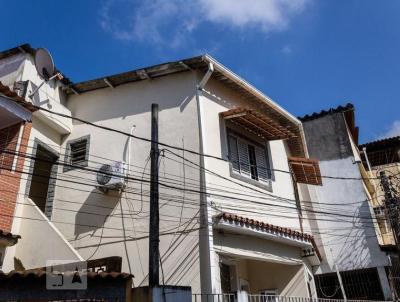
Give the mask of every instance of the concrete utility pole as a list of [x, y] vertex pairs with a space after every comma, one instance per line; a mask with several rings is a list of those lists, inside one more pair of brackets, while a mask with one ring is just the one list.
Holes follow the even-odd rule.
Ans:
[[159, 284], [159, 262], [160, 258], [159, 251], [159, 177], [158, 162], [159, 158], [158, 139], [158, 104], [152, 104], [151, 121], [151, 172], [150, 195], [150, 213], [149, 228], [150, 232], [149, 237], [149, 287], [157, 287]]

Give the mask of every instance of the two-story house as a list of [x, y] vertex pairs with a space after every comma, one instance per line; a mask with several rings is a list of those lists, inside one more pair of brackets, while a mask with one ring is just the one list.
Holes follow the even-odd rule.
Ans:
[[[264, 294], [309, 297], [316, 296], [313, 273], [322, 259], [311, 229], [301, 211], [299, 196], [308, 194], [308, 185], [321, 185], [318, 163], [309, 159], [301, 122], [261, 92], [208, 55], [148, 67], [77, 83], [56, 79], [44, 83], [34, 68], [35, 50], [27, 45], [3, 52], [0, 58], [0, 80], [27, 101], [42, 108], [33, 113], [31, 130], [26, 146], [26, 154], [12, 228], [12, 232], [23, 238], [5, 254], [4, 270], [12, 270], [17, 258], [25, 268], [41, 267], [50, 259], [88, 260], [110, 256], [122, 256], [122, 270], [134, 274], [134, 287], [147, 284], [148, 268], [150, 145], [151, 103], [159, 104], [159, 124], [160, 158], [159, 167], [161, 283], [176, 285], [191, 285], [193, 293], [234, 295], [238, 290], [254, 295]], [[117, 166], [121, 168], [123, 183], [117, 190], [104, 189], [104, 171]]]

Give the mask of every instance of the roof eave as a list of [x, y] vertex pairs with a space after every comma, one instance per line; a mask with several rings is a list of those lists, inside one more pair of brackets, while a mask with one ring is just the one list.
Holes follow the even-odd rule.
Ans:
[[215, 70], [217, 70], [222, 73], [231, 80], [245, 89], [256, 97], [263, 101], [272, 107], [281, 114], [285, 116], [292, 121], [295, 125], [301, 125], [301, 121], [291, 114], [289, 112], [279, 105], [269, 97], [260, 91], [252, 85], [239, 76], [222, 64], [209, 55], [207, 54], [202, 56], [203, 60], [214, 65]]

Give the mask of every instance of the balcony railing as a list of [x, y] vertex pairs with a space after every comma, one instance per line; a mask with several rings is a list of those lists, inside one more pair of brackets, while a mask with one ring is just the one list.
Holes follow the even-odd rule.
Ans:
[[[244, 292], [239, 294], [235, 293], [213, 294], [192, 294], [192, 302], [342, 302], [345, 300], [336, 299], [314, 298], [302, 297], [280, 296], [274, 295], [252, 294], [248, 294]], [[346, 300], [346, 302], [364, 302], [371, 301], [373, 300]], [[385, 302], [383, 301], [374, 301], [375, 302]]]

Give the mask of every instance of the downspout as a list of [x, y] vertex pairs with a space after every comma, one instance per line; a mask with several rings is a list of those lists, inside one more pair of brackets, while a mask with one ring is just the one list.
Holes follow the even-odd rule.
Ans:
[[[214, 266], [213, 263], [211, 248], [212, 244], [212, 228], [210, 232], [207, 196], [204, 194], [200, 194], [200, 228], [199, 235], [201, 239], [199, 242], [200, 264], [200, 274], [201, 292], [212, 293], [213, 285], [212, 271]], [[203, 119], [204, 113], [203, 103], [200, 100], [201, 93], [211, 76], [214, 70], [214, 66], [212, 62], [209, 62], [207, 71], [199, 83], [196, 87], [196, 94], [197, 112], [199, 135], [200, 167], [204, 168], [200, 170], [200, 188], [202, 192], [206, 192], [206, 187], [205, 160], [204, 155], [207, 149], [204, 137], [204, 132], [203, 127], [204, 123]]]

